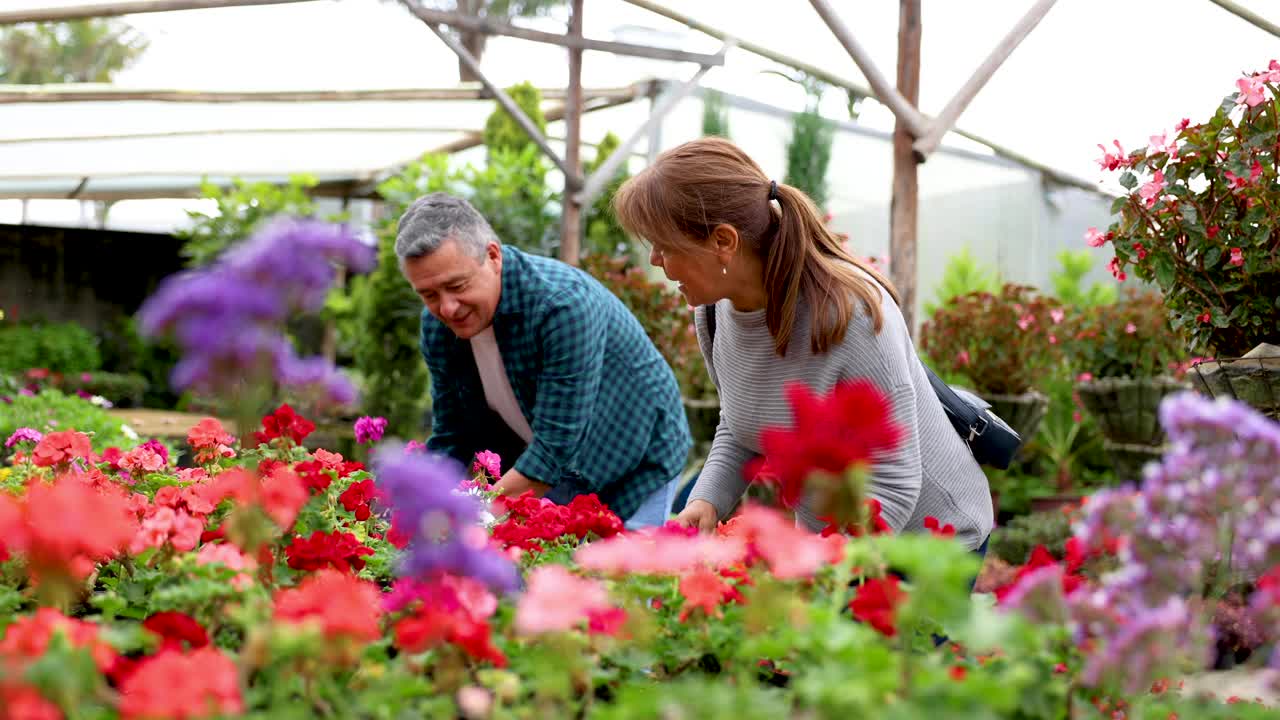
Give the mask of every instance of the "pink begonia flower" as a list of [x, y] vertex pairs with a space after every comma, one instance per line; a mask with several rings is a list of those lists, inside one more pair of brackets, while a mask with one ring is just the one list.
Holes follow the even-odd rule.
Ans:
[[476, 453], [472, 466], [472, 472], [478, 472], [482, 470], [495, 480], [500, 479], [502, 475], [501, 466], [501, 459], [498, 454], [488, 450], [484, 450]]
[[1263, 170], [1261, 163], [1255, 160], [1255, 161], [1251, 167], [1249, 179], [1250, 183], [1257, 183], [1262, 174]]
[[561, 565], [548, 564], [537, 567], [530, 573], [525, 591], [518, 601], [515, 612], [515, 628], [521, 635], [533, 635], [551, 632], [567, 631], [587, 619], [590, 612], [610, 609], [608, 593], [601, 581], [578, 577]]
[[1028, 330], [1031, 325], [1035, 323], [1035, 318], [1033, 314], [1028, 314], [1021, 317], [1017, 322], [1019, 328], [1024, 331]]
[[1054, 345], [1058, 344], [1058, 339], [1056, 335], [1051, 333], [1048, 337], [1048, 341], [1050, 345]]
[[1182, 118], [1175, 126], [1175, 131], [1180, 132], [1184, 130], [1189, 126], [1190, 122], [1189, 118]]
[[1095, 227], [1089, 227], [1084, 235], [1084, 239], [1090, 247], [1099, 247], [1106, 243], [1106, 233], [1100, 231]]
[[1136, 333], [1137, 329], [1136, 325], [1132, 322], [1128, 322], [1125, 327], [1124, 330], [1126, 334], [1132, 334]]
[[1059, 324], [1064, 320], [1065, 316], [1065, 312], [1060, 309], [1056, 308], [1049, 311], [1051, 319], [1054, 324]]
[[969, 365], [971, 360], [969, 352], [966, 350], [961, 350], [957, 355], [956, 360], [957, 364], [961, 366], [965, 366]]
[[1158, 170], [1154, 173], [1152, 180], [1142, 186], [1139, 190], [1139, 194], [1144, 202], [1145, 206], [1149, 208], [1153, 206], [1165, 187], [1165, 179], [1162, 171]]
[[1150, 136], [1150, 144], [1148, 150], [1148, 155], [1153, 155], [1163, 153], [1169, 154], [1171, 158], [1177, 158], [1177, 146], [1176, 141], [1169, 141], [1167, 138], [1167, 133], [1163, 132], [1159, 135], [1154, 135]]
[[366, 444], [376, 442], [382, 438], [388, 423], [387, 418], [364, 416], [356, 420], [354, 427], [354, 432], [356, 441], [361, 444]]
[[236, 546], [226, 543], [205, 544], [200, 550], [196, 558], [197, 564], [204, 565], [220, 564], [232, 570], [239, 571], [231, 580], [232, 586], [238, 590], [244, 590], [254, 581], [250, 573], [257, 569], [258, 565], [255, 559], [241, 552]]
[[1111, 171], [1115, 170], [1122, 167], [1128, 167], [1130, 163], [1128, 158], [1118, 140], [1113, 140], [1113, 143], [1117, 149], [1117, 153], [1113, 155], [1108, 152], [1105, 146], [1098, 144], [1098, 146], [1103, 152], [1103, 157], [1097, 161], [1101, 169]]
[[1242, 249], [1238, 247], [1232, 247], [1230, 250], [1230, 255], [1229, 264], [1238, 267], [1243, 265], [1245, 261], [1242, 253]]
[[1077, 376], [1076, 381], [1079, 382], [1088, 382], [1093, 380], [1093, 375], [1089, 372], [1082, 372]]
[[1119, 258], [1113, 257], [1109, 263], [1108, 268], [1116, 279], [1123, 283], [1127, 278], [1126, 273], [1122, 270], [1122, 266]]
[[1262, 79], [1258, 76], [1246, 78], [1241, 78], [1236, 81], [1236, 86], [1240, 91], [1235, 100], [1237, 105], [1246, 105], [1251, 108], [1256, 106], [1265, 101], [1265, 85]]

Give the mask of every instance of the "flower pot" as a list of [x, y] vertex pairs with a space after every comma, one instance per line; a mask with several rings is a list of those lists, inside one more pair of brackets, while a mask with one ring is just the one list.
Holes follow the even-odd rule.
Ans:
[[1186, 384], [1172, 378], [1163, 376], [1151, 378], [1110, 377], [1077, 383], [1076, 389], [1085, 408], [1097, 421], [1105, 439], [1115, 444], [1157, 446], [1164, 442], [1164, 430], [1159, 421], [1158, 408], [1164, 397], [1189, 388]]
[[1046, 495], [1029, 498], [1030, 510], [1031, 514], [1060, 511], [1064, 508], [1072, 508], [1079, 507], [1085, 495], [1079, 494], [1064, 493], [1062, 494]]
[[1241, 401], [1271, 418], [1280, 420], [1280, 347], [1263, 344], [1242, 358], [1222, 358], [1195, 363], [1188, 374], [1196, 390], [1210, 397], [1217, 398], [1223, 397]]
[[1017, 395], [981, 394], [982, 399], [991, 404], [991, 410], [1017, 432], [1024, 442], [1028, 442], [1035, 434], [1048, 409], [1049, 397], [1033, 390]]
[[1143, 469], [1149, 462], [1159, 462], [1163, 456], [1164, 448], [1158, 445], [1130, 444], [1117, 443], [1104, 439], [1103, 446], [1116, 472], [1117, 479], [1122, 482], [1132, 482], [1137, 483], [1142, 477]]
[[682, 399], [691, 433], [695, 446], [705, 443], [709, 444], [713, 440], [720, 416], [720, 406], [717, 398], [686, 398]]

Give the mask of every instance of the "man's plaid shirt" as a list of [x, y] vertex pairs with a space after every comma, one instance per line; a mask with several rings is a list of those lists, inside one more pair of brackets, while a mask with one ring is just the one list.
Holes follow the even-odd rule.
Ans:
[[[504, 247], [500, 301], [492, 324], [506, 373], [519, 405], [533, 430], [533, 440], [514, 462], [514, 467], [529, 478], [554, 486], [548, 496], [562, 502], [577, 494], [595, 492], [620, 517], [628, 519], [649, 495], [680, 474], [692, 444], [675, 376], [636, 319], [612, 293], [585, 272], [553, 259], [529, 255], [511, 247]], [[421, 317], [421, 348], [431, 376], [433, 431], [427, 447], [469, 464], [475, 452], [495, 446], [498, 438], [511, 436], [503, 421], [488, 407], [469, 341], [461, 340], [425, 309]], [[504, 470], [512, 466], [504, 457]]]

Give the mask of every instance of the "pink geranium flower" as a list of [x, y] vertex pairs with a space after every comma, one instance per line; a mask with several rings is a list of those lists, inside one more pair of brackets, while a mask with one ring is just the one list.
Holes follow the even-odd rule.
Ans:
[[387, 418], [364, 416], [355, 421], [354, 432], [356, 441], [361, 444], [367, 444], [376, 442], [382, 438], [388, 423]]
[[515, 626], [518, 632], [525, 635], [531, 635], [569, 630], [587, 619], [590, 613], [610, 609], [607, 591], [599, 581], [575, 576], [561, 565], [549, 564], [536, 568], [529, 576], [526, 590], [517, 603], [515, 619]]
[[500, 479], [502, 475], [501, 466], [501, 459], [498, 454], [488, 450], [483, 450], [476, 454], [472, 466], [472, 472], [476, 472], [485, 471], [492, 479], [496, 480]]
[[1090, 247], [1100, 247], [1107, 241], [1106, 233], [1100, 231], [1095, 227], [1089, 227], [1084, 235], [1084, 239]]

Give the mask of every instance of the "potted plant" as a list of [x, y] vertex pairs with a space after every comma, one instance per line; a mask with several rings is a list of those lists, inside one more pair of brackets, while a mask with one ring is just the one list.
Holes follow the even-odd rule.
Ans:
[[1056, 300], [1040, 295], [1032, 287], [1010, 283], [1004, 285], [998, 293], [979, 291], [955, 297], [937, 310], [921, 329], [921, 348], [931, 361], [935, 370], [947, 376], [961, 376], [967, 379], [975, 393], [991, 404], [993, 410], [1024, 438], [1033, 437], [1047, 410], [1048, 398], [1036, 389], [1037, 380], [1062, 357], [1061, 346], [1066, 339], [1065, 312]]
[[1277, 181], [1275, 141], [1280, 110], [1276, 84], [1280, 82], [1280, 63], [1272, 61], [1269, 70], [1236, 80], [1238, 92], [1225, 98], [1209, 121], [1200, 124], [1179, 121], [1171, 138], [1167, 132], [1153, 137], [1149, 145], [1126, 155], [1117, 141], [1115, 154], [1104, 152], [1102, 168], [1122, 172], [1118, 181], [1129, 193], [1117, 199], [1112, 208], [1116, 218], [1105, 233], [1090, 227], [1085, 238], [1093, 245], [1113, 244], [1112, 272], [1122, 281], [1129, 269], [1140, 279], [1159, 285], [1173, 330], [1187, 334], [1192, 352], [1212, 354], [1217, 360], [1195, 366], [1190, 376], [1202, 393], [1237, 397], [1274, 418], [1280, 417], [1280, 321], [1275, 289], [1280, 286], [1280, 185]]
[[1159, 404], [1165, 396], [1188, 388], [1183, 380], [1174, 376], [1186, 342], [1169, 325], [1163, 299], [1159, 294], [1132, 289], [1120, 302], [1087, 308], [1074, 319], [1077, 327], [1069, 346], [1072, 364], [1077, 374], [1076, 391], [1082, 405], [1097, 420], [1107, 451], [1122, 479], [1136, 479], [1143, 464], [1159, 457], [1165, 436], [1158, 417]]

